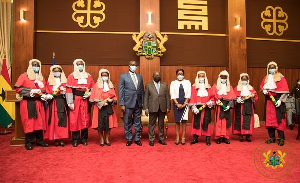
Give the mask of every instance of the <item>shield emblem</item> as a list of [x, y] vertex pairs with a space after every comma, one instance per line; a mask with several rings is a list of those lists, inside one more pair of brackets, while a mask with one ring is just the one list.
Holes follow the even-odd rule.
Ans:
[[148, 55], [154, 55], [152, 54], [156, 53], [156, 41], [144, 41], [143, 44], [143, 52], [147, 54]]

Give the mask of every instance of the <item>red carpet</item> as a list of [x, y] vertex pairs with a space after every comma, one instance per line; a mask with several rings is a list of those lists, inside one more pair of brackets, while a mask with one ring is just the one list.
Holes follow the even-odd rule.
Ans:
[[[296, 155], [295, 165], [290, 174], [281, 179], [269, 179], [261, 175], [254, 166], [254, 153], [256, 148], [267, 136], [267, 132], [264, 127], [259, 128], [254, 130], [254, 136], [251, 143], [247, 142], [240, 143], [237, 136], [232, 136], [230, 145], [222, 143], [218, 145], [213, 141], [210, 147], [206, 146], [204, 142], [204, 137], [200, 138], [201, 143], [194, 145], [187, 144], [184, 146], [174, 144], [175, 134], [175, 126], [169, 126], [168, 139], [166, 138], [167, 146], [160, 145], [156, 139], [154, 148], [149, 146], [146, 132], [149, 128], [145, 127], [142, 139], [143, 147], [133, 144], [129, 147], [125, 146], [123, 126], [112, 130], [111, 146], [100, 147], [98, 144], [98, 136], [96, 130], [89, 129], [89, 145], [85, 147], [80, 144], [77, 148], [73, 148], [69, 138], [66, 142], [66, 147], [54, 147], [53, 142], [49, 148], [35, 147], [32, 151], [28, 151], [23, 147], [10, 147], [9, 145], [14, 133], [9, 135], [0, 136], [1, 140], [0, 179], [1, 182], [300, 182], [300, 173], [299, 158], [297, 157], [300, 153], [300, 141], [295, 141], [296, 133], [296, 129], [292, 130], [286, 129], [286, 139], [294, 149]], [[191, 142], [192, 138], [190, 134], [191, 126], [187, 127], [187, 142]]]

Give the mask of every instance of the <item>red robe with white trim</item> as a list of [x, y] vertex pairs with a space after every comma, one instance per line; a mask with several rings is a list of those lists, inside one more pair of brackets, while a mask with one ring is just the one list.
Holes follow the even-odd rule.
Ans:
[[[23, 129], [25, 133], [29, 133], [34, 131], [37, 130], [46, 130], [45, 114], [44, 105], [42, 101], [40, 100], [35, 100], [35, 102], [37, 113], [37, 118], [35, 118], [29, 119], [28, 112], [27, 104], [27, 100], [23, 99], [20, 103], [20, 112], [21, 120], [23, 125]], [[24, 89], [41, 89], [42, 93], [45, 92], [45, 87], [46, 83], [44, 78], [43, 81], [44, 87], [42, 88], [38, 88], [34, 82], [36, 81], [28, 79], [28, 74], [24, 73], [19, 76], [19, 77], [16, 83], [15, 84], [16, 92], [20, 94], [23, 88]], [[33, 97], [39, 97], [38, 93]]]
[[[113, 99], [117, 100], [116, 94], [114, 88], [109, 88], [111, 89], [107, 92], [103, 92], [103, 88], [98, 88], [98, 84], [96, 83], [93, 88], [92, 95], [91, 93], [90, 99], [100, 99], [104, 100], [111, 96], [115, 95], [115, 97]], [[117, 118], [115, 107], [114, 106], [112, 107], [114, 114], [110, 115], [109, 116], [109, 129], [118, 127], [118, 123]], [[99, 108], [95, 105], [93, 109], [92, 124], [92, 128], [98, 129], [98, 120]]]
[[[281, 119], [281, 123], [277, 123], [276, 108], [274, 104], [271, 100], [267, 100], [266, 105], [265, 111], [266, 115], [265, 127], [268, 128], [268, 127], [272, 127], [278, 130], [284, 131], [286, 128], [286, 115], [285, 113], [285, 118]], [[276, 82], [275, 83], [277, 87], [277, 88], [272, 90], [271, 94], [274, 95], [276, 95], [276, 93], [289, 93], [289, 90], [287, 82], [285, 78], [281, 76], [281, 80]], [[260, 84], [260, 89], [263, 90], [263, 87], [265, 83], [266, 76], [265, 76], [262, 81], [261, 86]]]
[[[190, 105], [203, 105], [207, 103], [210, 100], [214, 101], [213, 97], [214, 95], [214, 94], [211, 88], [207, 89], [208, 94], [209, 95], [205, 97], [201, 97], [197, 96], [198, 90], [194, 85], [193, 85], [191, 89], [191, 98], [189, 102]], [[207, 131], [205, 131], [202, 129], [203, 123], [206, 107], [201, 112], [200, 124], [200, 128], [199, 129], [195, 129], [194, 126], [194, 114], [193, 112], [192, 119], [192, 129], [191, 133], [192, 135], [205, 136], [211, 136], [211, 126], [212, 125], [208, 124], [208, 128]]]
[[[242, 102], [241, 105], [241, 130], [238, 130], [234, 129], [235, 119], [236, 112], [235, 114], [235, 112], [236, 110], [233, 111], [233, 121], [232, 126], [233, 134], [250, 135], [254, 134], [253, 133], [254, 125], [254, 114], [255, 104], [256, 104], [258, 100], [258, 96], [256, 92], [253, 87], [253, 89], [252, 90], [248, 90], [255, 95], [254, 100], [254, 102], [252, 101], [252, 109], [253, 113], [251, 117], [250, 124], [250, 128], [249, 130], [245, 129], [243, 129], [243, 117], [242, 113], [244, 104]], [[237, 91], [237, 87], [235, 87], [234, 90], [236, 96], [239, 97], [244, 98], [246, 97], [241, 97], [241, 91]], [[251, 98], [247, 100], [252, 100], [252, 99]]]
[[[69, 136], [69, 118], [67, 112], [67, 108], [65, 108], [66, 118], [66, 127], [59, 126], [58, 123], [59, 121], [57, 113], [57, 107], [56, 100], [54, 97], [52, 100], [52, 110], [51, 114], [49, 114], [49, 104], [47, 107], [46, 116], [47, 130], [46, 130], [44, 135], [44, 139], [54, 140], [55, 139], [61, 139], [68, 138]], [[49, 85], [49, 83], [48, 81], [46, 87], [46, 92], [49, 94], [51, 94], [55, 91], [51, 90], [53, 89], [53, 85]], [[49, 115], [51, 115], [51, 121], [49, 126], [48, 121], [50, 116]], [[61, 87], [62, 85], [65, 89], [66, 88], [66, 84], [63, 84], [62, 82]], [[58, 92], [57, 95], [60, 95], [60, 92]]]
[[[224, 110], [223, 109], [220, 105], [216, 105], [215, 110], [215, 118], [214, 129], [214, 133], [215, 139], [223, 138], [229, 139], [230, 135], [230, 130], [231, 128], [226, 126], [227, 122], [225, 118], [224, 119], [220, 119], [219, 114], [220, 116], [220, 110]], [[222, 98], [233, 102], [236, 98], [236, 96], [232, 87], [231, 85], [230, 87], [230, 91], [226, 93], [228, 94], [226, 95], [218, 95], [217, 92], [218, 92], [216, 83], [214, 84], [212, 88], [213, 91], [215, 96], [214, 100], [220, 99]]]
[[[70, 124], [70, 131], [76, 131], [87, 128], [91, 127], [90, 110], [88, 103], [88, 98], [83, 100], [83, 97], [74, 95], [74, 110], [70, 110], [69, 118]], [[88, 73], [87, 84], [78, 84], [78, 79], [74, 78], [73, 74], [70, 74], [67, 79], [67, 88], [66, 93], [73, 93], [72, 89], [80, 90], [81, 91], [86, 91], [87, 88], [92, 89], [94, 84], [94, 82], [92, 78]]]

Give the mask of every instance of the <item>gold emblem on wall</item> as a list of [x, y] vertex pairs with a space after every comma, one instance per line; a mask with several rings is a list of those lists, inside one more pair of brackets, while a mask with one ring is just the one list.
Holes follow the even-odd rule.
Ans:
[[78, 24], [81, 28], [85, 28], [89, 26], [93, 28], [97, 28], [101, 22], [103, 22], [105, 20], [105, 16], [104, 12], [105, 8], [105, 4], [99, 0], [77, 0], [77, 1], [73, 3], [72, 7], [74, 11], [73, 15], [72, 13], [72, 18], [75, 22], [79, 23]]
[[166, 35], [167, 34], [163, 35], [157, 31], [155, 31], [156, 39], [155, 39], [154, 35], [150, 34], [147, 34], [147, 36], [145, 40], [144, 37], [146, 30], [143, 31], [142, 31], [138, 34], [133, 34], [132, 37], [136, 44], [133, 48], [133, 50], [137, 52], [136, 54], [139, 56], [144, 56], [148, 59], [153, 59], [155, 55], [156, 56], [162, 57], [164, 51], [165, 53], [166, 49], [163, 44], [168, 40], [168, 36]]
[[282, 8], [277, 6], [278, 7], [267, 6], [265, 11], [262, 12], [261, 15], [262, 20], [261, 25], [261, 27], [265, 30], [268, 35], [272, 35], [277, 34], [275, 35], [281, 36], [285, 30], [286, 31], [288, 28], [288, 22], [287, 24], [288, 15], [284, 12]]
[[195, 30], [199, 30], [201, 25], [201, 30], [208, 30], [208, 20], [207, 1], [203, 0], [178, 0], [178, 29], [185, 29], [185, 25], [188, 29], [192, 29], [193, 25]]

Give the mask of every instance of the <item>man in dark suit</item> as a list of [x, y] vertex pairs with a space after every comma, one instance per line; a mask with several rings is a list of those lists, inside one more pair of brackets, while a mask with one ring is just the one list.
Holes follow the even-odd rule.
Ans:
[[155, 133], [155, 124], [158, 117], [159, 144], [166, 145], [168, 144], [164, 141], [164, 120], [166, 113], [169, 113], [170, 109], [170, 98], [169, 91], [167, 83], [161, 81], [160, 75], [159, 72], [154, 72], [153, 75], [153, 81], [147, 83], [145, 87], [144, 106], [143, 105], [145, 112], [146, 115], [150, 114], [149, 117], [149, 145], [152, 146], [154, 145]]
[[[141, 146], [142, 144], [140, 140], [141, 126], [141, 115], [143, 104], [144, 92], [143, 77], [139, 74], [135, 73], [137, 66], [136, 61], [129, 61], [129, 72], [122, 74], [119, 79], [118, 92], [119, 90], [119, 105], [121, 106], [121, 110], [124, 114], [124, 124], [125, 136], [127, 140], [126, 146], [130, 146], [132, 143], [132, 124], [134, 125], [135, 131], [134, 136], [134, 140], [137, 145]], [[133, 119], [133, 124], [132, 122]]]

